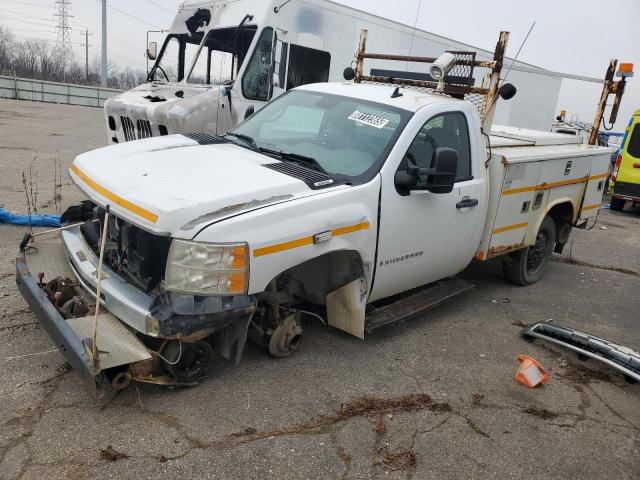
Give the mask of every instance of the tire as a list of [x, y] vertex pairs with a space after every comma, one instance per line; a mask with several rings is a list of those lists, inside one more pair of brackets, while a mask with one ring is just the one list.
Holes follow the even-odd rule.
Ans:
[[616, 212], [622, 211], [625, 205], [625, 200], [620, 199], [613, 197], [612, 196], [610, 203], [610, 209], [613, 211], [618, 211]]
[[555, 223], [551, 217], [547, 216], [543, 221], [539, 230], [536, 236], [536, 242], [534, 245], [510, 254], [508, 258], [503, 265], [503, 272], [505, 277], [508, 281], [517, 285], [524, 286], [530, 285], [539, 281], [542, 277], [550, 261], [554, 249], [556, 238], [556, 228]]

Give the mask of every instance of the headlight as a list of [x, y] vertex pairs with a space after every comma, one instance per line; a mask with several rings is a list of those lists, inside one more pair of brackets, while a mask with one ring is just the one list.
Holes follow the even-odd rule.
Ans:
[[222, 295], [243, 294], [247, 293], [248, 287], [249, 264], [248, 248], [247, 244], [212, 244], [174, 239], [171, 245], [167, 262], [165, 278], [165, 285], [168, 290], [190, 294], [207, 296], [212, 295]]

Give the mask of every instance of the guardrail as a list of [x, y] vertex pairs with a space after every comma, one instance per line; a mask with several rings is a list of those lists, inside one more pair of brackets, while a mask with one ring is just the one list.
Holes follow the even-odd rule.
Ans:
[[119, 90], [54, 82], [5, 76], [0, 76], [0, 98], [36, 101], [42, 102], [86, 106], [103, 107], [105, 100], [123, 92]]

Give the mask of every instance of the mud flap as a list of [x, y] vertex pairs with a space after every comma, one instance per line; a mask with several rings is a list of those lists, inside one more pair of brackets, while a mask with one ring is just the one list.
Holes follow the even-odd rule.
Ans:
[[334, 327], [344, 331], [359, 338], [364, 339], [365, 320], [366, 308], [366, 281], [361, 277], [343, 287], [328, 294], [326, 298], [328, 320], [328, 324]]
[[113, 315], [106, 313], [99, 316], [97, 343], [100, 354], [98, 360], [94, 361], [85, 349], [83, 340], [92, 336], [93, 330], [93, 317], [85, 317], [66, 319], [56, 309], [38, 283], [32, 272], [36, 274], [41, 272], [51, 279], [61, 276], [65, 278], [76, 278], [69, 266], [61, 243], [43, 243], [34, 248], [30, 248], [16, 259], [16, 282], [21, 293], [40, 323], [69, 363], [88, 385], [93, 395], [98, 398], [102, 395], [104, 383], [107, 379], [104, 374], [105, 370], [149, 359], [151, 355], [138, 339]]

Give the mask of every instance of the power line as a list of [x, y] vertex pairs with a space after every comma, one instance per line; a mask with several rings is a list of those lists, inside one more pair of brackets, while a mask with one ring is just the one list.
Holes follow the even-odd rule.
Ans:
[[[145, 20], [131, 14], [121, 9], [110, 4], [106, 5], [112, 9], [128, 17], [152, 27], [158, 29], [162, 28], [158, 26], [150, 23]], [[95, 1], [99, 2], [102, 0], [97, 0]]]
[[164, 11], [169, 13], [172, 15], [176, 14], [175, 13], [175, 12], [170, 10], [159, 4], [151, 0], [144, 0], [151, 4], [159, 8]]
[[40, 17], [42, 16], [36, 16], [10, 10], [3, 8], [0, 12], [1, 13], [7, 13], [11, 14], [16, 15], [22, 18], [23, 17], [31, 18], [45, 21], [50, 22], [54, 24], [57, 23], [53, 20], [48, 20], [45, 18]]

